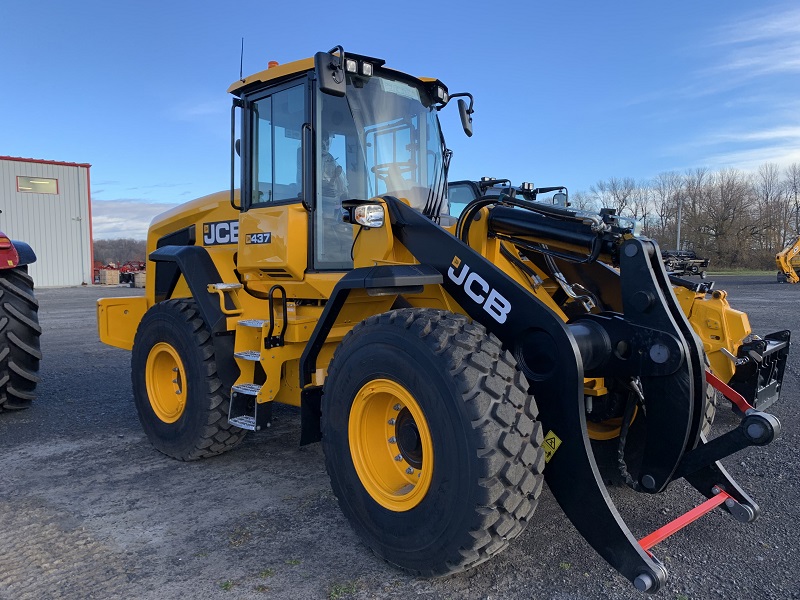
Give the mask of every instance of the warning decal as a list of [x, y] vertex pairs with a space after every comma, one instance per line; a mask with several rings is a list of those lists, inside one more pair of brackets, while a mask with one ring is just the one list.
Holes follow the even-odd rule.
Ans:
[[545, 463], [549, 462], [552, 457], [561, 444], [562, 443], [559, 437], [551, 430], [545, 436], [542, 444], [542, 448], [545, 453]]

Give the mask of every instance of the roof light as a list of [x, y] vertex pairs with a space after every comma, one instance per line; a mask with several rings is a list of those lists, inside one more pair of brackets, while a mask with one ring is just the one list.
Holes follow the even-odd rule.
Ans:
[[358, 64], [355, 59], [347, 58], [345, 61], [345, 68], [348, 73], [356, 74], [358, 71]]
[[527, 191], [529, 192], [534, 190], [534, 184], [530, 182], [523, 182], [520, 186], [520, 187], [523, 191]]
[[362, 73], [364, 76], [371, 77], [373, 74], [373, 67], [372, 63], [371, 63], [366, 62], [362, 63]]
[[449, 98], [447, 90], [441, 86], [436, 86], [434, 91], [435, 99], [443, 104], [445, 104], [448, 102]]
[[385, 216], [384, 206], [377, 204], [365, 204], [354, 207], [354, 218], [355, 222], [365, 227], [376, 228], [384, 226]]

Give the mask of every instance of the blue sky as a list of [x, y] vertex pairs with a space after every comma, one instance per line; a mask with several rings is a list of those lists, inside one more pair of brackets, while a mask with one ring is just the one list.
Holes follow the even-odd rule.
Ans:
[[348, 51], [384, 58], [388, 66], [420, 76], [438, 76], [453, 92], [468, 91], [475, 95], [474, 136], [466, 139], [459, 126], [455, 102], [440, 115], [453, 156], [450, 180], [491, 176], [586, 191], [597, 181], [614, 177], [651, 178], [660, 172], [700, 167], [754, 170], [767, 161], [783, 166], [800, 160], [800, 5], [795, 0], [751, 2], [740, 1], [604, 2], [550, 1], [479, 2], [299, 2], [76, 1], [2, 0], [0, 10], [0, 155], [91, 163], [94, 237], [144, 237], [150, 218], [168, 207], [229, 186], [230, 83], [238, 78], [241, 37], [245, 38], [244, 74], [263, 70], [269, 60], [288, 62], [340, 44]]

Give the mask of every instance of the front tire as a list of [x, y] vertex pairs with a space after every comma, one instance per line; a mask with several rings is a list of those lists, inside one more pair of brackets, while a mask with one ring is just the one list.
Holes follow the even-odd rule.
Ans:
[[140, 323], [135, 337], [131, 362], [134, 399], [138, 415], [143, 428], [154, 447], [161, 452], [176, 459], [187, 461], [217, 455], [237, 446], [247, 432], [228, 423], [229, 392], [224, 389], [218, 376], [211, 335], [193, 300], [175, 299], [158, 303], [149, 309]]
[[7, 410], [16, 410], [28, 408], [35, 397], [35, 389], [39, 380], [38, 371], [41, 358], [40, 341], [41, 329], [38, 319], [39, 304], [34, 295], [33, 279], [27, 272], [27, 266], [20, 266], [12, 269], [0, 270], [0, 412]]
[[499, 340], [480, 326], [452, 313], [429, 309], [402, 309], [369, 318], [354, 328], [341, 343], [330, 364], [322, 401], [323, 447], [332, 487], [342, 510], [358, 534], [377, 555], [392, 564], [416, 575], [443, 575], [474, 567], [504, 549], [526, 526], [536, 508], [543, 481], [544, 454], [540, 447], [542, 434], [533, 397], [527, 394], [527, 383], [510, 353], [501, 349]]

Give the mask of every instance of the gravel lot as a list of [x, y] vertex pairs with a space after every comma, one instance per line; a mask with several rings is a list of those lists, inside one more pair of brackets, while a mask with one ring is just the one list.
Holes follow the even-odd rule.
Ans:
[[[97, 338], [94, 307], [97, 297], [141, 293], [127, 288], [40, 289], [43, 359], [38, 399], [28, 411], [0, 415], [0, 598], [310, 598], [409, 598], [618, 599], [643, 597], [601, 560], [577, 534], [546, 489], [532, 524], [504, 553], [473, 571], [443, 580], [411, 578], [381, 563], [360, 543], [341, 514], [330, 489], [319, 444], [298, 448], [299, 418], [294, 409], [278, 408], [272, 429], [247, 438], [239, 448], [220, 457], [193, 463], [176, 462], [152, 450], [138, 423], [131, 394], [129, 352], [102, 345]], [[743, 525], [717, 510], [653, 549], [669, 570], [668, 583], [657, 596], [676, 600], [726, 598], [771, 599], [800, 598], [797, 573], [800, 476], [798, 406], [800, 394], [800, 351], [793, 350], [781, 400], [771, 411], [782, 421], [783, 435], [767, 448], [750, 448], [723, 462], [760, 504], [763, 516], [755, 524]], [[728, 290], [732, 306], [747, 312], [757, 334], [799, 327], [800, 286], [778, 285], [773, 277], [717, 277], [717, 288]], [[612, 493], [634, 534], [640, 537], [702, 501], [690, 487], [678, 482], [655, 498], [618, 489]], [[714, 428], [733, 427], [737, 419], [723, 409]]]

